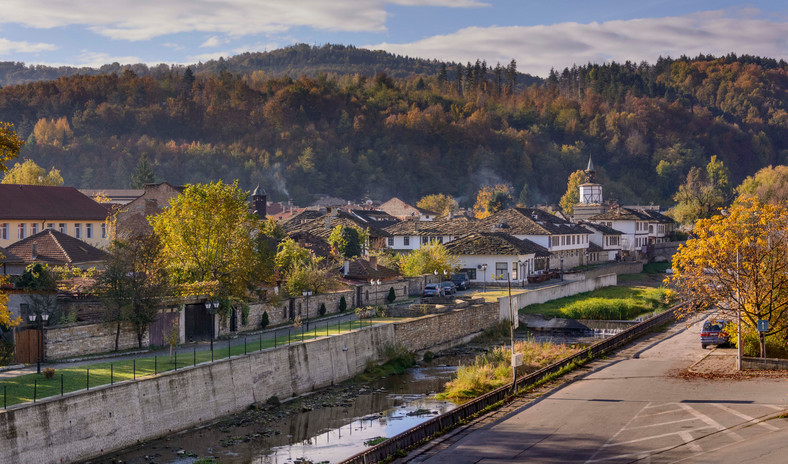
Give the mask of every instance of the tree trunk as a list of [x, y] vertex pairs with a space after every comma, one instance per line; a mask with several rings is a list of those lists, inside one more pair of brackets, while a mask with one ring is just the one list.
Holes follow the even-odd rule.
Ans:
[[763, 332], [759, 332], [760, 355], [761, 358], [765, 358], [766, 356], [765, 341], [765, 337]]
[[138, 344], [138, 348], [141, 349], [142, 349], [142, 342], [144, 335], [144, 330], [139, 330], [138, 328], [137, 332]]
[[115, 351], [117, 352], [119, 349], [119, 338], [121, 327], [121, 321], [119, 320], [118, 319], [116, 328], [115, 345]]

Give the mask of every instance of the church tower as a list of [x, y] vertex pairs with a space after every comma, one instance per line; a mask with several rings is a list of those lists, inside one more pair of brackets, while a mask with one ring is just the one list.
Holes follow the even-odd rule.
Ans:
[[596, 183], [596, 171], [590, 155], [588, 163], [585, 171], [587, 178], [587, 182], [579, 186], [579, 203], [574, 207], [573, 220], [576, 221], [583, 220], [604, 212], [602, 189], [601, 185]]
[[266, 220], [267, 208], [267, 197], [266, 192], [257, 185], [252, 194], [252, 201], [253, 213], [259, 216], [261, 220]]

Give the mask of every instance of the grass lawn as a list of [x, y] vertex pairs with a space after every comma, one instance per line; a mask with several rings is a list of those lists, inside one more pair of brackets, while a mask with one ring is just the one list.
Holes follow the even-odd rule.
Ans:
[[[46, 379], [43, 374], [27, 374], [11, 378], [0, 380], [0, 407], [4, 406], [3, 401], [9, 406], [16, 404], [33, 401], [34, 395], [38, 399], [61, 394], [61, 381], [62, 392], [66, 393], [151, 375], [176, 369], [176, 359], [165, 354], [139, 358], [135, 360], [122, 360], [110, 362], [98, 362], [94, 364], [58, 369], [53, 378]], [[374, 318], [337, 324], [310, 324], [310, 331], [305, 331], [305, 326], [294, 330], [290, 337], [278, 335], [275, 339], [269, 334], [248, 336], [245, 344], [228, 346], [228, 340], [218, 340], [214, 342], [213, 360], [226, 359], [228, 355], [237, 356], [277, 346], [285, 345], [328, 335], [334, 335], [371, 324], [389, 323], [402, 319], [386, 318]], [[177, 369], [211, 361], [212, 355], [210, 350], [193, 350], [184, 352], [182, 348], [177, 355]]]
[[659, 310], [665, 310], [671, 306], [674, 297], [671, 291], [661, 287], [656, 288], [643, 286], [612, 286], [603, 288], [597, 290], [555, 300], [545, 303], [526, 307], [519, 310], [519, 314], [539, 314], [549, 317], [564, 317], [578, 319], [620, 320], [627, 320], [632, 319], [643, 313]]
[[[486, 302], [495, 302], [499, 298], [508, 296], [508, 290], [505, 288], [501, 289], [497, 288], [495, 289], [487, 290], [486, 292], [480, 291], [476, 291], [472, 293], [472, 298], [484, 298]], [[513, 287], [511, 292], [513, 296], [514, 295], [525, 292], [525, 290], [518, 288]]]

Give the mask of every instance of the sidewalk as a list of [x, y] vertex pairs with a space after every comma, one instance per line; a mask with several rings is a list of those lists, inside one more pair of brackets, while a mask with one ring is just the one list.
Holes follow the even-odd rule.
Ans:
[[[76, 367], [109, 362], [146, 358], [170, 354], [169, 346], [154, 350], [139, 350], [122, 353], [105, 353], [93, 356], [88, 356], [58, 360], [53, 362], [42, 362], [41, 367], [58, 369]], [[228, 343], [232, 347], [243, 346], [245, 337], [249, 342], [260, 340], [271, 340], [275, 337], [279, 340], [287, 339], [289, 333], [295, 332], [291, 324], [267, 329], [235, 334], [234, 336], [213, 340], [214, 350], [227, 349]], [[320, 328], [328, 324], [344, 323], [358, 319], [354, 311], [349, 311], [342, 314], [335, 314], [309, 321], [309, 329], [313, 331], [317, 323], [319, 337]], [[185, 355], [210, 350], [211, 346], [210, 340], [200, 340], [179, 345], [174, 351]], [[0, 380], [6, 379], [37, 372], [37, 364], [31, 364], [24, 367], [14, 368], [0, 372]], [[306, 332], [307, 324], [305, 320], [301, 328]]]

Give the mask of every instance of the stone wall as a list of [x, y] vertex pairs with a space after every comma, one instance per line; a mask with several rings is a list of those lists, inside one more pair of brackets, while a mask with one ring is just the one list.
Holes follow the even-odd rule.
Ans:
[[620, 262], [607, 264], [593, 268], [587, 271], [583, 271], [572, 273], [565, 273], [564, 278], [566, 280], [572, 281], [589, 279], [598, 277], [603, 275], [612, 274], [620, 275], [625, 274], [637, 274], [643, 272], [643, 262], [639, 261], [635, 261], [633, 262]]
[[[94, 323], [92, 324], [73, 324], [44, 328], [44, 353], [47, 360], [59, 359], [98, 353], [109, 352], [115, 350], [115, 325]], [[137, 336], [131, 324], [122, 324], [119, 340], [119, 350], [138, 348]], [[149, 335], [147, 330], [143, 338], [143, 347], [147, 347], [149, 343]]]
[[679, 246], [685, 243], [684, 241], [674, 241], [672, 242], [667, 242], [650, 245], [648, 251], [648, 257], [650, 261], [660, 262], [671, 261], [673, 256], [677, 251]]
[[764, 358], [742, 357], [742, 370], [788, 370], [788, 359], [768, 358]]
[[284, 399], [343, 381], [363, 371], [369, 363], [383, 361], [383, 347], [392, 344], [400, 344], [416, 352], [436, 346], [452, 346], [466, 341], [467, 337], [497, 322], [497, 304], [491, 303], [392, 324], [379, 325], [287, 346], [283, 346], [229, 359], [168, 372], [152, 377], [103, 386], [12, 407], [0, 412], [0, 462], [24, 462], [51, 463], [81, 461], [98, 457], [105, 453], [201, 424], [238, 411], [274, 396]]
[[[529, 305], [542, 303], [560, 298], [591, 291], [602, 287], [613, 286], [617, 284], [617, 274], [609, 274], [583, 280], [567, 282], [550, 286], [543, 287], [512, 296], [513, 302], [512, 308], [515, 312]], [[503, 297], [498, 300], [500, 320], [510, 319], [509, 297]]]
[[408, 285], [408, 292], [409, 296], [422, 296], [425, 284], [436, 283], [440, 281], [440, 277], [430, 274], [418, 276], [412, 277], [406, 277], [405, 279]]

